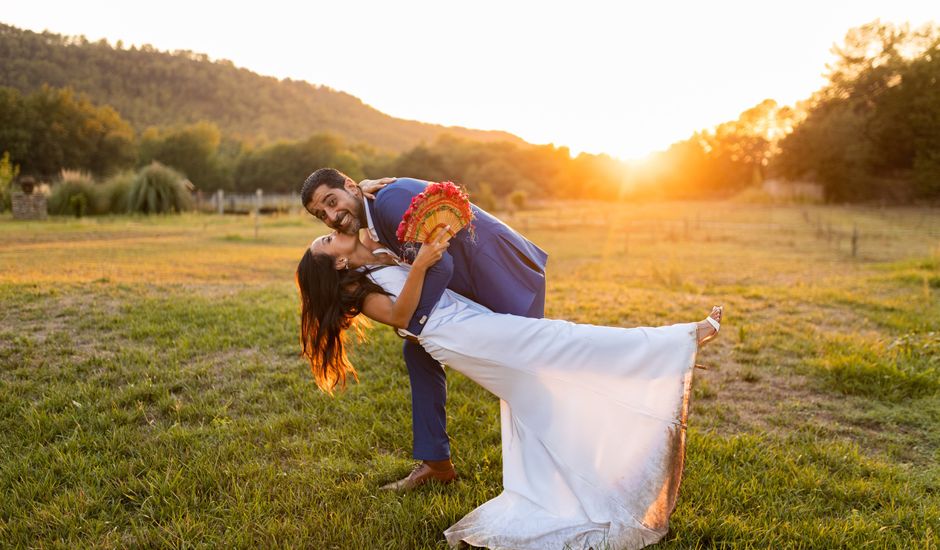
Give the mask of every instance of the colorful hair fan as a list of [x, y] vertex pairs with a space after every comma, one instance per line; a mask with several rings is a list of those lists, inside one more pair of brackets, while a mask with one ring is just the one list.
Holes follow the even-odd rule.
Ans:
[[432, 183], [421, 193], [414, 197], [399, 226], [396, 235], [400, 243], [426, 243], [440, 235], [440, 231], [449, 226], [449, 235], [448, 240], [464, 227], [470, 225], [473, 218], [473, 214], [468, 195], [451, 182]]

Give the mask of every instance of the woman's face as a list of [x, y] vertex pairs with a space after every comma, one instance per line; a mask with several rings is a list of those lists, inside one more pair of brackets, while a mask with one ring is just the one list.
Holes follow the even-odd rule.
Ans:
[[349, 235], [335, 231], [313, 240], [309, 248], [312, 253], [323, 253], [331, 256], [335, 258], [347, 258], [354, 253], [358, 245], [358, 236], [354, 235]]

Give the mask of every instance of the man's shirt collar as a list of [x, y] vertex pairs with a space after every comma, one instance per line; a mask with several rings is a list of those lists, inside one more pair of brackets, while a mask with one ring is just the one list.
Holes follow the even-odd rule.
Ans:
[[366, 198], [363, 198], [367, 224], [367, 230], [372, 240], [376, 242], [380, 242], [377, 232], [375, 228], [371, 213], [370, 200]]

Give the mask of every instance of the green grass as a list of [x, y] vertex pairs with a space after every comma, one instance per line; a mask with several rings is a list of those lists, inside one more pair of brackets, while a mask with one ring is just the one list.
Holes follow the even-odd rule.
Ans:
[[[400, 496], [376, 490], [410, 469], [410, 395], [398, 339], [387, 328], [375, 326], [353, 355], [362, 380], [334, 398], [318, 392], [298, 352], [298, 304], [291, 276], [304, 246], [323, 229], [310, 218], [263, 218], [258, 240], [250, 218], [188, 215], [176, 217], [112, 217], [21, 223], [0, 219], [0, 546], [415, 548], [445, 548], [441, 531], [501, 489], [498, 402], [458, 373], [449, 374], [449, 428], [461, 482]], [[700, 319], [714, 302], [727, 306], [722, 335], [700, 355], [710, 371], [696, 371], [685, 478], [665, 548], [937, 548], [940, 535], [940, 349], [940, 213], [934, 210], [700, 204], [554, 205], [507, 219], [550, 252], [548, 316], [631, 327]], [[862, 238], [855, 258], [845, 237], [818, 232], [829, 225], [844, 232], [858, 225]]]

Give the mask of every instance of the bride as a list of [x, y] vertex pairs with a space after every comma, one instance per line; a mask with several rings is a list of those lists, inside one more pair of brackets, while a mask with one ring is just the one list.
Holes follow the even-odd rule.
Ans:
[[452, 291], [446, 291], [427, 319], [421, 334], [415, 337], [404, 330], [416, 309], [427, 269], [440, 259], [449, 244], [442, 239], [422, 245], [410, 267], [373, 242], [362, 243], [357, 237], [334, 232], [314, 240], [298, 265], [296, 274], [302, 300], [301, 341], [319, 387], [329, 393], [356, 374], [345, 352], [345, 331], [357, 324], [360, 314], [393, 327], [403, 336], [416, 339], [437, 361], [467, 376], [500, 398], [504, 490], [500, 495], [476, 508], [444, 532], [447, 541], [501, 549], [596, 548], [639, 548], [659, 541], [668, 531], [668, 519], [674, 509], [683, 467], [686, 421], [692, 374], [698, 347], [717, 335], [722, 308], [716, 306], [704, 321], [653, 328], [616, 328], [498, 314]]

